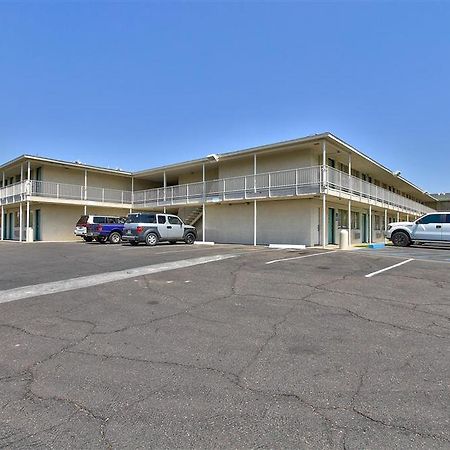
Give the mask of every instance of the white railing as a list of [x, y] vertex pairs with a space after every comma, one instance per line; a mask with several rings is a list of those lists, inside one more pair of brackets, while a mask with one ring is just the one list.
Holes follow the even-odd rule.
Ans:
[[138, 207], [152, 207], [184, 205], [250, 199], [279, 198], [306, 195], [314, 195], [324, 192], [336, 196], [344, 196], [353, 200], [420, 215], [434, 210], [419, 203], [358, 178], [330, 167], [314, 166], [294, 169], [206, 181], [138, 191], [134, 192], [104, 188], [92, 187], [36, 180], [19, 182], [0, 189], [0, 205], [19, 202], [32, 196], [68, 200], [91, 201], [103, 203], [110, 203]]
[[65, 200], [70, 200], [91, 201], [103, 203], [110, 203], [121, 204], [129, 206], [132, 202], [132, 192], [105, 188], [89, 187], [85, 188], [84, 186], [46, 181], [30, 180], [32, 181], [25, 181], [10, 185], [0, 189], [0, 204], [6, 204], [18, 202], [25, 200], [30, 196], [35, 197], [41, 197]]
[[21, 182], [19, 182], [0, 188], [0, 204], [3, 205], [7, 204], [14, 203], [21, 201], [26, 191], [25, 183]]
[[395, 208], [399, 208], [412, 213], [422, 214], [435, 211], [433, 209], [407, 198], [383, 188], [341, 171], [328, 167], [326, 184], [328, 188], [339, 192], [338, 195], [343, 193], [348, 194], [354, 199], [364, 202], [370, 201], [390, 207]]
[[332, 195], [346, 194], [346, 196], [364, 203], [374, 203], [387, 208], [400, 209], [406, 212], [419, 215], [434, 211], [424, 205], [345, 173], [330, 167], [314, 166], [295, 169], [207, 181], [139, 191], [134, 193], [134, 206], [151, 207], [193, 204], [199, 204], [209, 202], [219, 202], [231, 200], [238, 200], [285, 197], [313, 194], [318, 194], [325, 191]]
[[194, 204], [206, 202], [220, 202], [224, 201], [284, 197], [320, 193], [321, 179], [321, 166], [303, 168], [228, 178], [186, 184], [134, 192], [134, 205], [145, 207]]

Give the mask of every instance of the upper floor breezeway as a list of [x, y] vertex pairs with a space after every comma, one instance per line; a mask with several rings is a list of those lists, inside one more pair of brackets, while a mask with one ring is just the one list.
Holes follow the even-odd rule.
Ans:
[[[84, 204], [97, 204], [135, 208], [216, 201], [240, 201], [255, 197], [262, 198], [280, 197], [282, 193], [301, 195], [308, 185], [311, 194], [330, 193], [336, 192], [341, 196], [350, 195], [354, 200], [359, 195], [360, 201], [380, 201], [403, 209], [407, 204], [410, 210], [422, 213], [429, 209], [422, 205], [431, 200], [429, 195], [411, 183], [329, 133], [223, 154], [213, 154], [201, 159], [133, 173], [120, 170], [96, 167], [74, 162], [60, 161], [37, 157], [23, 156], [0, 167], [0, 200], [3, 204], [20, 201], [25, 199]], [[295, 180], [309, 173], [309, 182]], [[316, 183], [316, 172], [322, 178]], [[326, 177], [322, 172], [326, 168]]]

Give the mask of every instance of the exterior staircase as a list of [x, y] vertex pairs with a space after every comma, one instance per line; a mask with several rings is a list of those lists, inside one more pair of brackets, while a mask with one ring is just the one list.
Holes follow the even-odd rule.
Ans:
[[184, 222], [189, 225], [194, 226], [197, 222], [202, 216], [203, 212], [203, 210], [202, 206], [200, 206], [195, 208], [190, 211], [189, 212], [185, 218], [183, 218]]

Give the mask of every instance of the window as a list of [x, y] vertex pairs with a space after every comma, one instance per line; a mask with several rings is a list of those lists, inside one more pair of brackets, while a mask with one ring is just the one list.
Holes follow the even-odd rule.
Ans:
[[80, 218], [76, 224], [76, 226], [86, 226], [89, 216], [85, 215], [84, 215], [80, 217]]
[[106, 218], [104, 217], [100, 217], [98, 216], [93, 218], [93, 223], [100, 224], [102, 224], [106, 222]]
[[117, 223], [117, 219], [112, 217], [108, 217], [107, 219], [106, 217], [106, 223], [110, 224], [114, 224]]
[[374, 218], [374, 229], [377, 230], [381, 230], [381, 217], [379, 215], [375, 215]]
[[338, 228], [347, 228], [348, 226], [348, 211], [339, 209], [338, 220]]
[[169, 216], [168, 219], [169, 223], [173, 225], [181, 225], [181, 220], [177, 217], [173, 216]]
[[449, 223], [450, 225], [450, 214], [445, 214], [444, 213], [442, 222], [445, 223]]
[[161, 224], [165, 224], [166, 222], [166, 217], [161, 215], [158, 215], [158, 223]]
[[359, 212], [352, 212], [352, 219], [351, 221], [352, 229], [357, 230], [360, 228]]
[[144, 223], [156, 223], [156, 215], [154, 214], [142, 214], [141, 217], [140, 221]]
[[417, 221], [416, 223], [419, 224], [424, 224], [422, 225], [428, 224], [441, 223], [442, 221], [441, 215], [439, 214], [431, 214], [427, 216], [425, 216]]

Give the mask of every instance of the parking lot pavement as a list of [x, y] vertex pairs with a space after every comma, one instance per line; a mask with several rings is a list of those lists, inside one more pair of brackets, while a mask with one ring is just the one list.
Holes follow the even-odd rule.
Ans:
[[[450, 277], [448, 263], [431, 263], [416, 259], [383, 272], [379, 271], [410, 258], [360, 252], [331, 252], [314, 249], [292, 252], [219, 245], [208, 254], [234, 254], [229, 259], [126, 279], [96, 286], [0, 304], [0, 446], [18, 449], [33, 446], [59, 448], [179, 447], [272, 448], [450, 448], [449, 399]], [[162, 253], [174, 247], [155, 247], [152, 261], [163, 262], [174, 259]], [[61, 256], [55, 256], [62, 278], [75, 274]], [[98, 251], [124, 259], [127, 249], [111, 246]], [[184, 247], [177, 258], [184, 259], [197, 257]], [[85, 246], [76, 256], [83, 261], [92, 252]], [[57, 246], [46, 255], [66, 253]], [[17, 258], [13, 273], [26, 263]], [[380, 272], [369, 279], [365, 275]]]
[[417, 245], [405, 248], [389, 246], [379, 249], [358, 248], [357, 251], [369, 254], [374, 254], [375, 252], [383, 256], [387, 256], [405, 258], [411, 258], [428, 261], [446, 262], [450, 262], [450, 246], [442, 246], [438, 247], [427, 245]]

